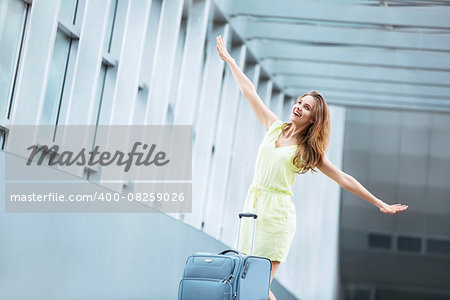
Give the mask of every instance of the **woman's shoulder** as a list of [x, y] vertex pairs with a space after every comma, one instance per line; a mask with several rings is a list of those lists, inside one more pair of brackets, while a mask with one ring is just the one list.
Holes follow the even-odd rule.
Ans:
[[284, 122], [278, 119], [271, 124], [270, 125], [267, 131], [268, 133], [271, 132], [272, 132], [278, 128], [280, 128], [284, 123]]

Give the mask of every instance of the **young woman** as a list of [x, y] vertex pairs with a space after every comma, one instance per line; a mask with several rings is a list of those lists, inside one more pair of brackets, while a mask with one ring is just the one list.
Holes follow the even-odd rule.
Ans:
[[[263, 125], [267, 131], [258, 152], [254, 177], [248, 192], [243, 211], [258, 214], [255, 237], [254, 250], [253, 254], [271, 259], [272, 267], [271, 282], [280, 263], [285, 261], [287, 255], [296, 230], [296, 216], [295, 207], [291, 199], [293, 195], [291, 188], [297, 174], [303, 174], [309, 171], [316, 172], [315, 167], [336, 182], [343, 188], [378, 207], [381, 212], [391, 214], [406, 210], [408, 206], [400, 204], [389, 205], [374, 196], [351, 176], [343, 172], [332, 164], [325, 153], [327, 147], [329, 135], [329, 115], [327, 105], [322, 95], [315, 91], [304, 94], [297, 98], [290, 115], [290, 123], [283, 123], [263, 102], [258, 95], [252, 83], [240, 69], [228, 52], [222, 37], [218, 35], [216, 48], [221, 59], [227, 63], [243, 95], [247, 100], [256, 116]], [[249, 253], [251, 234], [251, 225], [243, 221], [238, 249], [244, 253]], [[277, 299], [270, 290], [269, 300]]]

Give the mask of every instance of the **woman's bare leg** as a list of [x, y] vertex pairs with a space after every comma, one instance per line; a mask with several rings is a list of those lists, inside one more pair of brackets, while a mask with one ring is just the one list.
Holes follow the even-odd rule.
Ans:
[[[276, 272], [280, 264], [280, 262], [278, 261], [273, 261], [271, 262], [272, 266], [270, 282], [271, 283]], [[276, 300], [276, 298], [270, 289], [269, 291], [269, 300]]]

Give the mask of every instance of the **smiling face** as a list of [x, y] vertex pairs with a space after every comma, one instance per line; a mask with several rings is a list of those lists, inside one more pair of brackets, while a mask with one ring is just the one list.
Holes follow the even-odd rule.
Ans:
[[313, 116], [313, 112], [315, 103], [315, 99], [311, 96], [307, 95], [302, 98], [296, 100], [296, 103], [293, 107], [292, 112], [291, 110], [290, 120], [297, 125], [301, 126], [302, 125], [309, 124], [314, 122]]

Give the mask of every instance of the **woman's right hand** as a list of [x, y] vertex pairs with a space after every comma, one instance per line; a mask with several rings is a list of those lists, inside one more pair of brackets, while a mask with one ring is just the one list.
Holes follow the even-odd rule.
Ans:
[[408, 205], [396, 204], [392, 205], [382, 202], [381, 206], [379, 208], [381, 212], [388, 214], [394, 214], [397, 212], [406, 210], [408, 207]]
[[220, 57], [223, 61], [227, 63], [232, 61], [233, 59], [229, 53], [228, 52], [225, 45], [223, 38], [220, 35], [216, 37], [216, 39], [217, 43], [216, 48]]

